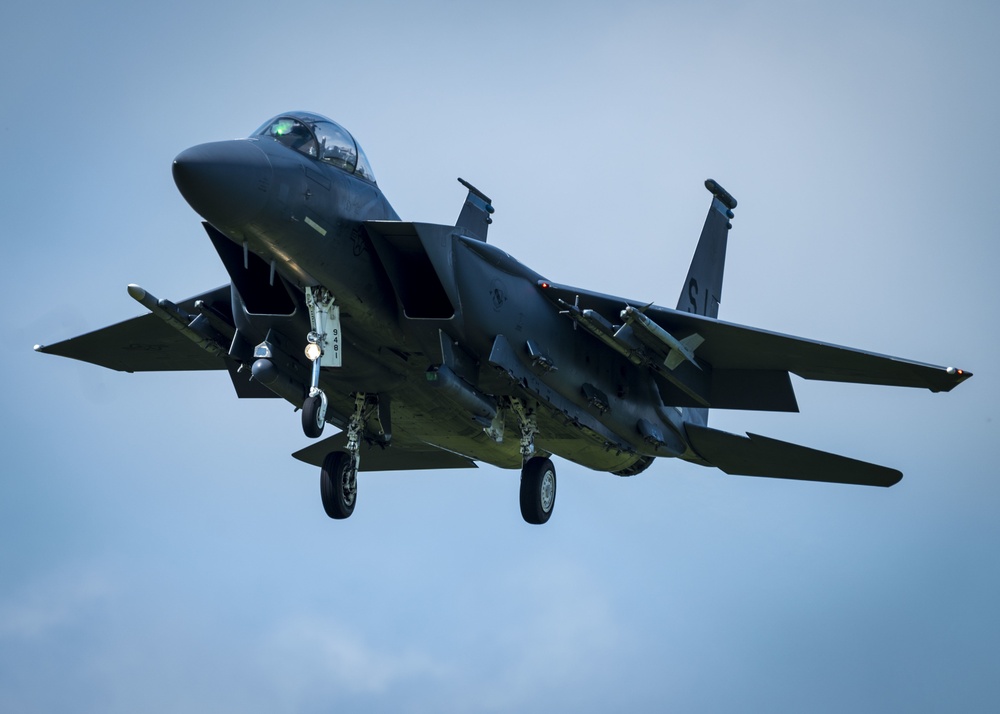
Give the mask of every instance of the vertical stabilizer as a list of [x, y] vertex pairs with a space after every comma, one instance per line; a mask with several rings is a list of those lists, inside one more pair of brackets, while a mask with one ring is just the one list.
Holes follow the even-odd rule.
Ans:
[[714, 196], [677, 305], [677, 309], [717, 319], [721, 298], [728, 233], [737, 201], [711, 178], [704, 182], [706, 187]]
[[469, 192], [458, 219], [456, 223], [456, 227], [463, 230], [469, 236], [486, 243], [488, 228], [492, 221], [491, 215], [494, 211], [491, 199], [468, 182], [459, 177], [458, 181], [467, 188]]
[[[717, 319], [721, 300], [728, 235], [737, 202], [728, 192], [712, 179], [707, 179], [704, 186], [712, 193], [713, 197], [677, 306], [678, 310], [706, 316]], [[705, 426], [708, 421], [708, 408], [683, 408], [682, 417], [685, 422]]]

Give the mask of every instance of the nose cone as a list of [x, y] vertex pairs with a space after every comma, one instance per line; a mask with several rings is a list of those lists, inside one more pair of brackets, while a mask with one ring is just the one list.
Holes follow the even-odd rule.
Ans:
[[266, 205], [272, 174], [272, 167], [266, 155], [251, 141], [235, 140], [202, 144], [185, 150], [176, 157], [173, 163], [173, 177], [180, 192], [193, 209], [210, 223], [222, 226], [241, 224], [253, 220]]

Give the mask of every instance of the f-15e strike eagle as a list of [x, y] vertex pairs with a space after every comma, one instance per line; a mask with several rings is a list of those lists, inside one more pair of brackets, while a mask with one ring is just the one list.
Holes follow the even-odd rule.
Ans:
[[546, 523], [557, 495], [552, 454], [593, 469], [628, 477], [644, 470], [658, 457], [674, 457], [734, 474], [891, 487], [902, 478], [900, 471], [752, 434], [743, 437], [707, 427], [709, 409], [798, 411], [789, 373], [808, 379], [950, 390], [972, 374], [718, 321], [727, 238], [737, 201], [716, 182], [705, 181], [712, 202], [676, 309], [554, 283], [486, 241], [493, 210], [490, 198], [462, 179], [468, 195], [454, 226], [401, 221], [382, 193], [362, 149], [347, 130], [316, 113], [292, 112], [272, 118], [246, 139], [202, 144], [181, 152], [173, 162], [173, 177], [183, 197], [205, 221], [203, 225], [232, 282], [175, 304], [132, 284], [127, 292], [152, 313], [38, 349], [125, 372], [227, 369], [239, 397], [280, 397], [300, 408], [305, 436], [318, 439], [328, 421], [342, 431], [294, 453], [295, 458], [321, 467], [321, 501], [330, 518], [345, 519], [355, 510], [358, 471], [473, 468], [476, 461], [520, 470], [520, 509], [527, 523]]

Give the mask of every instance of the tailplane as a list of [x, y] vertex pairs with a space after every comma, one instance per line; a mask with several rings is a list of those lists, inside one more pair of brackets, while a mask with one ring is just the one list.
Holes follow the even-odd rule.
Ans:
[[746, 437], [688, 423], [685, 428], [693, 449], [707, 462], [728, 474], [885, 487], [891, 486], [901, 481], [902, 475], [898, 470], [749, 433]]

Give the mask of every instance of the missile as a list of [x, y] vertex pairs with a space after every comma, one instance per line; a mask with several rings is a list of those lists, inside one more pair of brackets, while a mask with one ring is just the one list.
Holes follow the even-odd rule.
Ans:
[[641, 365], [646, 362], [636, 344], [631, 344], [617, 336], [614, 326], [605, 318], [594, 310], [588, 309], [581, 310], [578, 306], [570, 304], [561, 299], [557, 302], [564, 308], [561, 312], [568, 315], [576, 324], [580, 325], [607, 345], [627, 358], [636, 365]]
[[701, 369], [694, 356], [694, 350], [704, 342], [704, 338], [696, 333], [679, 340], [654, 322], [640, 311], [628, 305], [621, 313], [621, 317], [628, 326], [638, 327], [670, 350], [664, 360], [664, 365], [668, 370], [673, 370], [685, 360], [691, 362], [696, 368]]
[[171, 301], [164, 299], [158, 299], [140, 286], [133, 284], [128, 284], [127, 291], [130, 296], [168, 324], [200, 347], [214, 356], [223, 357], [228, 356], [228, 351], [211, 335], [214, 331], [209, 324], [209, 320], [202, 315], [192, 316]]

